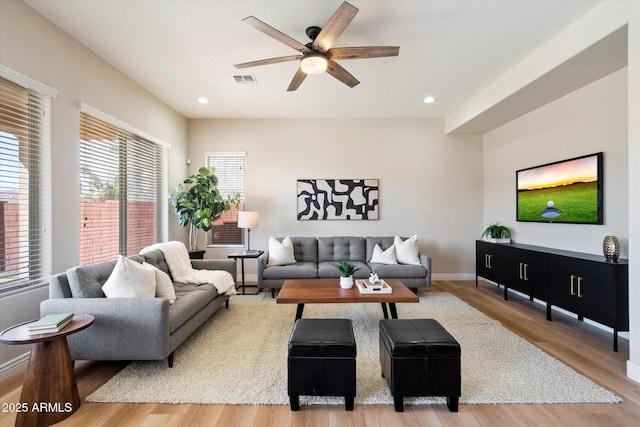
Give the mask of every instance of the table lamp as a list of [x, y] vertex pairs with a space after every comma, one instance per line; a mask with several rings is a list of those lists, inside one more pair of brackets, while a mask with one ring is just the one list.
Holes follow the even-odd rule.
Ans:
[[259, 213], [255, 211], [242, 211], [238, 213], [238, 220], [237, 224], [238, 228], [246, 228], [248, 233], [247, 244], [247, 248], [246, 252], [251, 252], [250, 245], [250, 234], [251, 228], [257, 228], [259, 224]]

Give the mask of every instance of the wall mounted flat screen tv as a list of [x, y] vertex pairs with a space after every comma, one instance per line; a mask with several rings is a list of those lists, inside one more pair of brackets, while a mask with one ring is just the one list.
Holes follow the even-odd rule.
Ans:
[[532, 222], [587, 224], [603, 224], [603, 153], [601, 152], [516, 171], [517, 201], [517, 221]]

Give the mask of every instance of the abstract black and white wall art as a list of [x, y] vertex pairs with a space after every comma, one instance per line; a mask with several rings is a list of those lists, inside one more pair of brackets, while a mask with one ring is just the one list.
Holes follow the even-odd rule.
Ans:
[[377, 220], [379, 210], [378, 179], [302, 179], [297, 181], [297, 220]]

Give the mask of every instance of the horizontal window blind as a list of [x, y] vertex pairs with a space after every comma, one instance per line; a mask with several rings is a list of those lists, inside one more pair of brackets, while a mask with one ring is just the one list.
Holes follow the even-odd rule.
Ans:
[[215, 174], [218, 179], [218, 188], [223, 198], [229, 195], [240, 194], [241, 202], [238, 207], [232, 206], [231, 210], [222, 214], [220, 218], [214, 222], [212, 229], [208, 234], [207, 241], [207, 246], [233, 246], [244, 245], [244, 229], [237, 228], [238, 212], [243, 209], [245, 197], [245, 158], [246, 156], [244, 152], [215, 152], [213, 153], [206, 153], [207, 167], [215, 167]]
[[51, 238], [50, 119], [50, 97], [16, 84], [4, 78], [0, 78], [0, 293], [47, 284], [51, 271]]
[[139, 136], [122, 128], [82, 112], [80, 119], [79, 163], [81, 196], [80, 205], [81, 216], [80, 233], [80, 264], [87, 264], [116, 258], [119, 254], [128, 255], [136, 254], [143, 248], [156, 242], [166, 240], [166, 186], [167, 148]]

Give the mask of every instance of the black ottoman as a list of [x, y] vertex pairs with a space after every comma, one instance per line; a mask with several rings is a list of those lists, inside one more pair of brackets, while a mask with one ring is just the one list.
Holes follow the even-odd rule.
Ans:
[[452, 412], [458, 412], [458, 401], [461, 394], [461, 352], [459, 343], [434, 319], [390, 319], [379, 321], [379, 332], [380, 359], [383, 377], [385, 377], [394, 398], [395, 409], [398, 413], [403, 411], [403, 398], [411, 396], [446, 396], [448, 409]]
[[288, 393], [290, 397], [291, 410], [295, 411], [299, 410], [299, 395], [328, 396], [345, 396], [346, 411], [353, 410], [356, 387], [356, 345], [351, 321], [347, 319], [319, 319], [305, 318], [296, 321], [288, 343]]

